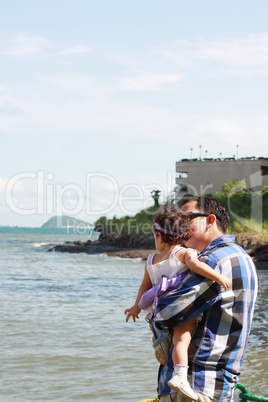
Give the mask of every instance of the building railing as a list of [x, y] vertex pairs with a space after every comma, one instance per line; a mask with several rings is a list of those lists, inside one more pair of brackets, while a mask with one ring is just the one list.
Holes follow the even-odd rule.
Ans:
[[216, 158], [201, 158], [203, 159], [195, 158], [191, 159], [185, 158], [182, 159], [178, 162], [186, 162], [205, 161], [225, 161], [244, 160], [268, 160], [268, 158], [266, 157], [258, 157], [252, 156], [250, 157], [246, 157], [238, 158], [238, 159], [234, 157]]

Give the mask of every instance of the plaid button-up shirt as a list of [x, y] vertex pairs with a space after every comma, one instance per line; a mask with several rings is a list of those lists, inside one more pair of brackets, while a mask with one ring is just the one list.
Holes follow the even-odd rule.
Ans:
[[[215, 240], [202, 251], [199, 258], [203, 258], [210, 267], [232, 279], [232, 285], [226, 291], [216, 283], [199, 275], [190, 273], [176, 290], [172, 291], [161, 300], [152, 323], [156, 337], [159, 335], [159, 329], [172, 328], [201, 314], [203, 319], [198, 323], [194, 332], [188, 352], [189, 358], [188, 380], [194, 390], [204, 394], [218, 401], [224, 402], [231, 401], [234, 388], [238, 380], [252, 320], [258, 285], [256, 270], [253, 261], [243, 249], [235, 243], [235, 236], [223, 235]], [[168, 365], [160, 366], [158, 394], [163, 395], [173, 392], [167, 384], [172, 375], [173, 367], [171, 352]]]

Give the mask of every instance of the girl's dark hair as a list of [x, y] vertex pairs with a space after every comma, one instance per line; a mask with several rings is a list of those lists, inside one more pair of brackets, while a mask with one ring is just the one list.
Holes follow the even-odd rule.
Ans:
[[154, 221], [163, 229], [169, 232], [178, 233], [178, 236], [171, 234], [164, 233], [156, 228], [154, 226], [153, 229], [154, 233], [157, 235], [161, 234], [163, 241], [171, 245], [180, 244], [187, 240], [191, 237], [190, 230], [190, 217], [174, 204], [169, 204], [161, 207], [157, 210], [154, 216]]

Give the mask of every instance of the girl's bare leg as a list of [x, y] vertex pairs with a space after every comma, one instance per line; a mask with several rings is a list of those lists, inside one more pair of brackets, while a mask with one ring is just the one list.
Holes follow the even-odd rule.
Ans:
[[173, 351], [172, 356], [174, 367], [172, 378], [168, 382], [169, 387], [178, 392], [185, 397], [193, 401], [197, 401], [198, 397], [191, 387], [189, 383], [187, 378], [188, 370], [188, 349], [191, 339], [191, 335], [194, 329], [196, 323], [196, 319], [192, 319], [186, 323], [181, 324], [174, 328], [173, 335]]
[[191, 335], [195, 327], [196, 323], [196, 319], [193, 319], [185, 323], [181, 324], [174, 328], [173, 333], [173, 344], [174, 346], [172, 356], [174, 366], [178, 364], [182, 365], [183, 366], [188, 366], [188, 349], [191, 339]]

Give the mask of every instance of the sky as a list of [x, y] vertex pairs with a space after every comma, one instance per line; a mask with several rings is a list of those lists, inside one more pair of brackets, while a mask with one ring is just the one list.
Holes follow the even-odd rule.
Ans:
[[132, 216], [138, 211], [153, 204], [150, 192], [156, 189], [161, 191], [161, 200], [165, 201], [175, 186], [175, 162], [185, 158], [206, 157], [214, 158], [223, 157], [268, 156], [267, 138], [268, 130], [267, 98], [268, 94], [268, 0], [242, 1], [188, 0], [141, 0], [11, 0], [2, 4], [0, 18], [0, 129], [1, 135], [0, 162], [0, 225], [39, 226], [54, 215], [70, 215], [93, 223], [101, 216]]

